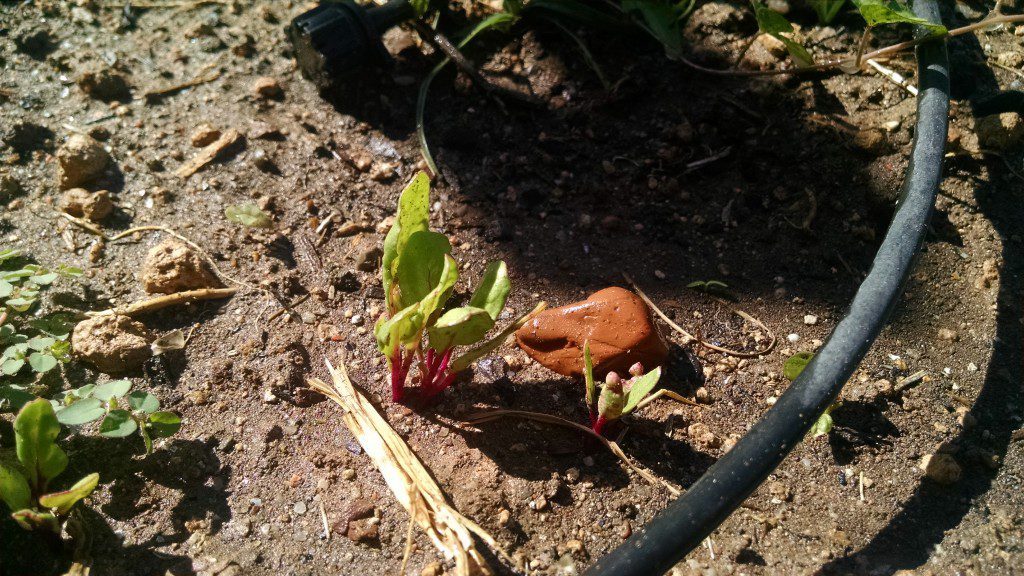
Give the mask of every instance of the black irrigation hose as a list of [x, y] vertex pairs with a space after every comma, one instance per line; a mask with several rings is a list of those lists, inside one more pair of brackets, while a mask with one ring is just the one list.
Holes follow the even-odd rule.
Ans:
[[[948, 127], [949, 91], [949, 68], [944, 40], [924, 43], [917, 48], [919, 79], [918, 113], [911, 159], [897, 211], [868, 274], [858, 290], [847, 313], [816, 356], [760, 421], [686, 492], [618, 548], [596, 562], [585, 574], [592, 576], [643, 576], [665, 573], [716, 529], [765, 479], [804, 436], [817, 418], [835, 399], [884, 326], [888, 316], [900, 296], [925, 232], [941, 178], [941, 168]], [[937, 0], [916, 0], [913, 7], [918, 16], [933, 21], [941, 21]]]

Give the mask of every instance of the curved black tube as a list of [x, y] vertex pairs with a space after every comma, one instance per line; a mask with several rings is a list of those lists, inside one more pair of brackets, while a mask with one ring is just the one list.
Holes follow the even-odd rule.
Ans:
[[[918, 111], [912, 157], [897, 210], [868, 275], [858, 290], [847, 313], [817, 355], [771, 409], [749, 431], [738, 444], [705, 473], [689, 490], [648, 523], [646, 527], [593, 565], [586, 573], [591, 576], [645, 576], [664, 573], [706, 538], [729, 514], [749, 496], [803, 438], [816, 419], [836, 398], [884, 326], [888, 316], [900, 296], [925, 232], [941, 179], [941, 168], [948, 127], [949, 91], [948, 60], [944, 41], [937, 40], [920, 45], [917, 52], [919, 77]], [[914, 12], [931, 21], [940, 21], [937, 0], [915, 0]]]

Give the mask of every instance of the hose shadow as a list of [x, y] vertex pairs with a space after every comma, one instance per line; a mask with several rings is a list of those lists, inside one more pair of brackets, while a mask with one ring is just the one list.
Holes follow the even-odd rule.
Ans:
[[[952, 485], [942, 485], [925, 478], [897, 515], [864, 547], [847, 557], [834, 560], [821, 568], [821, 574], [864, 572], [890, 574], [898, 570], [919, 568], [928, 562], [936, 546], [944, 540], [946, 532], [959, 526], [967, 514], [990, 489], [1002, 467], [992, 462], [1002, 462], [1007, 453], [1015, 429], [1014, 408], [1024, 403], [1024, 393], [1021, 388], [1022, 368], [1021, 298], [1024, 257], [1018, 235], [1024, 224], [1024, 216], [1019, 208], [1019, 197], [1005, 193], [1017, 185], [1000, 160], [987, 160], [981, 163], [989, 175], [988, 181], [979, 181], [974, 196], [979, 213], [991, 222], [1002, 243], [1000, 278], [996, 298], [995, 333], [992, 344], [992, 354], [981, 390], [970, 409], [978, 424], [972, 427], [962, 427], [958, 435], [943, 445], [942, 450], [954, 455], [963, 469], [962, 480]], [[950, 43], [955, 97], [957, 83], [970, 87], [958, 96], [973, 100], [999, 88], [990, 69], [976, 57], [983, 52], [974, 36]]]

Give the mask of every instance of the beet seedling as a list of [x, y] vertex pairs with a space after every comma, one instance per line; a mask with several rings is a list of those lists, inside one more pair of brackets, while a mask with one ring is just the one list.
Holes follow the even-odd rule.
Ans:
[[[403, 400], [405, 381], [414, 360], [419, 368], [420, 391], [424, 399], [432, 398], [449, 387], [458, 373], [499, 346], [534, 314], [543, 309], [543, 303], [491, 339], [484, 342], [485, 335], [494, 325], [505, 304], [511, 285], [505, 263], [499, 260], [489, 263], [479, 284], [467, 305], [444, 310], [458, 278], [458, 264], [451, 255], [451, 244], [446, 236], [429, 230], [429, 178], [420, 172], [401, 193], [395, 222], [384, 241], [382, 276], [388, 315], [379, 319], [374, 329], [378, 347], [388, 360], [393, 402]], [[472, 345], [479, 342], [483, 343], [457, 357], [453, 357], [455, 347]], [[428, 343], [424, 349], [424, 335]]]
[[627, 415], [636, 409], [645, 405], [660, 395], [660, 393], [648, 396], [657, 384], [663, 371], [658, 367], [645, 374], [643, 367], [638, 361], [629, 368], [630, 379], [624, 379], [615, 372], [609, 372], [601, 386], [599, 396], [593, 374], [593, 363], [588, 340], [584, 345], [584, 373], [586, 388], [586, 402], [589, 413], [590, 424], [594, 432], [600, 435], [608, 424]]
[[57, 420], [62, 424], [70, 426], [79, 426], [101, 419], [99, 435], [111, 438], [121, 438], [129, 436], [137, 430], [143, 439], [147, 455], [153, 452], [153, 438], [169, 437], [179, 430], [181, 425], [180, 417], [171, 412], [159, 411], [160, 402], [154, 395], [145, 391], [129, 392], [132, 383], [127, 380], [116, 380], [98, 384], [90, 384], [67, 392], [62, 400], [51, 401], [56, 413]]
[[51, 404], [42, 398], [25, 404], [15, 419], [14, 426], [17, 462], [0, 460], [0, 498], [10, 510], [12, 518], [25, 530], [45, 529], [60, 534], [63, 520], [77, 502], [90, 494], [98, 484], [99, 475], [95, 473], [87, 475], [66, 490], [55, 492], [47, 492], [50, 481], [63, 472], [68, 463], [68, 457], [55, 441], [60, 431], [60, 426]]

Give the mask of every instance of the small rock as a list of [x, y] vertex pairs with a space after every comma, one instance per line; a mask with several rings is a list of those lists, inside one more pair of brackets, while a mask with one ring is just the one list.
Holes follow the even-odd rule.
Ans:
[[57, 157], [60, 167], [60, 189], [66, 189], [81, 185], [102, 175], [105, 169], [110, 162], [110, 156], [100, 143], [91, 137], [80, 134], [73, 134], [57, 152]]
[[982, 273], [975, 281], [975, 287], [979, 289], [984, 289], [991, 288], [994, 283], [999, 279], [999, 272], [995, 260], [988, 259], [983, 262]]
[[352, 161], [355, 168], [361, 172], [365, 173], [369, 171], [373, 165], [372, 157], [367, 153], [362, 152], [352, 155]]
[[278, 100], [282, 99], [284, 95], [284, 91], [277, 79], [270, 77], [260, 77], [253, 82], [252, 89], [256, 96], [265, 100]]
[[131, 99], [131, 92], [129, 84], [123, 75], [108, 68], [104, 68], [97, 71], [87, 71], [78, 78], [77, 83], [82, 90], [91, 97], [105, 102], [118, 101], [126, 101]]
[[356, 473], [354, 469], [347, 468], [342, 471], [341, 476], [343, 480], [350, 481], [356, 478]]
[[787, 341], [792, 344], [793, 344], [797, 343], [800, 339], [800, 338], [799, 334], [793, 333], [792, 333], [787, 336]]
[[221, 131], [206, 124], [200, 124], [193, 132], [190, 138], [192, 146], [201, 148], [210, 144], [219, 139], [221, 135]]
[[885, 133], [880, 129], [866, 129], [858, 131], [853, 140], [853, 145], [858, 149], [868, 154], [876, 156], [884, 155], [889, 152], [889, 145]]
[[695, 423], [688, 426], [687, 431], [688, 436], [694, 440], [698, 445], [704, 448], [711, 449], [718, 448], [721, 444], [721, 439], [710, 430], [708, 426], [702, 423]]
[[711, 399], [709, 390], [705, 387], [701, 386], [695, 392], [695, 398], [698, 403], [705, 404], [711, 404]]
[[781, 482], [773, 481], [768, 484], [769, 493], [772, 497], [784, 502], [789, 502], [792, 498], [792, 494], [788, 487]]
[[803, 322], [805, 325], [812, 326], [818, 323], [819, 319], [816, 315], [808, 314], [803, 317]]
[[1018, 69], [1024, 66], [1024, 54], [1019, 50], [1014, 51], [1009, 51], [1000, 53], [996, 57], [996, 62], [1005, 67]]
[[352, 501], [346, 511], [346, 517], [349, 522], [362, 519], [373, 517], [375, 509], [373, 503], [364, 498], [359, 498]]
[[388, 163], [380, 163], [375, 166], [369, 175], [369, 179], [379, 182], [387, 181], [393, 178], [396, 174], [394, 166]]
[[272, 389], [268, 388], [263, 390], [262, 399], [263, 403], [272, 404], [276, 403], [280, 400], [274, 393]]
[[22, 188], [19, 182], [12, 176], [3, 172], [0, 176], [0, 201], [8, 199], [21, 193], [22, 192]]
[[172, 238], [160, 243], [149, 251], [142, 269], [141, 280], [146, 293], [159, 293], [168, 294], [187, 290], [221, 286], [220, 282], [209, 269], [206, 262], [189, 246]]
[[941, 328], [938, 332], [939, 339], [952, 342], [959, 340], [959, 336], [956, 331], [948, 328]]
[[304, 515], [307, 511], [307, 505], [305, 501], [299, 501], [294, 504], [293, 508], [293, 512], [298, 515]]
[[356, 268], [361, 271], [368, 272], [374, 272], [379, 268], [383, 254], [381, 247], [373, 246], [361, 252], [356, 259]]
[[511, 518], [511, 514], [509, 510], [503, 508], [499, 512], [497, 516], [496, 520], [499, 526], [506, 526], [510, 522]]
[[150, 344], [155, 337], [144, 325], [125, 316], [117, 315], [102, 315], [82, 321], [75, 326], [72, 337], [72, 346], [76, 355], [91, 363], [102, 372], [113, 374], [134, 370], [142, 365], [151, 355]]
[[424, 567], [420, 572], [420, 576], [441, 576], [443, 573], [443, 568], [440, 562], [434, 561]]
[[946, 485], [955, 483], [959, 481], [961, 477], [962, 471], [961, 467], [951, 455], [939, 452], [940, 453], [929, 454], [923, 457], [919, 466], [928, 478], [940, 484]]
[[86, 219], [94, 222], [98, 222], [110, 214], [113, 209], [113, 204], [108, 191], [102, 190], [93, 193], [81, 188], [72, 188], [64, 192], [61, 202], [61, 210], [73, 216]]
[[990, 115], [975, 120], [975, 127], [980, 145], [984, 148], [999, 150], [1005, 150], [1015, 147], [1024, 137], [1024, 119], [1018, 112], [1008, 112], [996, 115]]
[[379, 539], [379, 523], [372, 518], [349, 522], [346, 534], [347, 537], [354, 542], [368, 544], [375, 542]]

